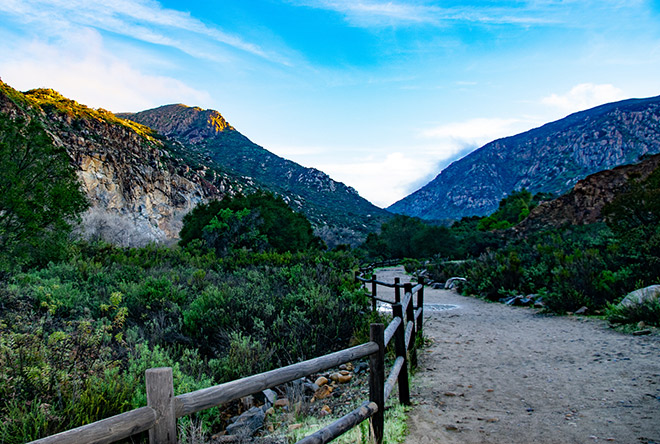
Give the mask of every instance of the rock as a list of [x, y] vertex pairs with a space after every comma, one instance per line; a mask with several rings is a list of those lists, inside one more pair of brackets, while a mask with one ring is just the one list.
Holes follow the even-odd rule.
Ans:
[[649, 302], [657, 300], [660, 298], [660, 285], [654, 285], [636, 290], [628, 294], [619, 304], [620, 307], [624, 307], [628, 308], [636, 305], [640, 305], [646, 302]]
[[[352, 375], [348, 371], [344, 371], [340, 372], [337, 372], [330, 375], [330, 379], [339, 383], [344, 383], [348, 382], [352, 379]], [[343, 375], [343, 372], [347, 373]]]
[[326, 398], [332, 394], [333, 388], [327, 384], [322, 386], [315, 392], [312, 401], [317, 400], [325, 399]]
[[307, 383], [304, 383], [305, 394], [312, 394], [316, 392], [319, 388], [319, 387], [317, 384], [313, 383], [305, 382]]
[[266, 404], [270, 406], [274, 405], [275, 402], [277, 398], [277, 393], [270, 389], [267, 389], [262, 392], [264, 399], [264, 404]]
[[322, 376], [318, 378], [317, 378], [315, 382], [313, 383], [315, 384], [319, 387], [321, 387], [325, 385], [329, 382], [327, 378]]
[[539, 298], [535, 300], [534, 305], [533, 303], [534, 308], [544, 308], [545, 306], [545, 305], [542, 298]]
[[651, 334], [651, 330], [647, 329], [643, 329], [645, 330], [638, 330], [633, 332], [633, 335], [636, 336], [647, 335]]
[[514, 306], [520, 306], [524, 305], [522, 304], [523, 296], [521, 295], [517, 295], [519, 296], [516, 296], [507, 300], [506, 300], [505, 304], [507, 305]]
[[263, 426], [265, 418], [265, 412], [260, 408], [254, 407], [241, 415], [230, 425], [226, 429], [228, 435], [251, 437]]
[[466, 282], [467, 280], [466, 278], [458, 277], [453, 277], [449, 279], [448, 279], [446, 283], [445, 284], [445, 289], [451, 289], [455, 287], [457, 285], [463, 282]]
[[320, 416], [325, 416], [331, 414], [332, 412], [331, 408], [327, 405], [324, 405], [319, 412]]
[[290, 406], [289, 405], [289, 400], [285, 398], [275, 400], [274, 407], [278, 408], [282, 408]]
[[370, 366], [366, 363], [363, 362], [359, 363], [355, 366], [354, 371], [355, 374], [358, 374], [368, 369], [369, 367]]
[[576, 315], [583, 315], [587, 314], [589, 310], [588, 307], [584, 306], [581, 307], [581, 308], [576, 311], [575, 312]]
[[430, 286], [434, 289], [443, 289], [445, 288], [445, 284], [444, 283], [440, 283], [436, 282], [437, 283], [434, 283]]

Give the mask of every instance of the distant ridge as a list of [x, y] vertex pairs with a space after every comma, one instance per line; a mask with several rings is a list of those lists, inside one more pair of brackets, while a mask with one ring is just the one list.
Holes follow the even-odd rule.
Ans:
[[487, 144], [448, 166], [433, 180], [419, 190], [388, 207], [391, 212], [428, 219], [457, 219], [466, 216], [490, 214], [497, 209], [499, 201], [510, 193], [525, 188], [533, 192], [548, 192], [559, 195], [570, 189], [580, 180], [591, 174], [620, 165], [636, 162], [642, 155], [660, 153], [660, 96], [643, 99], [631, 99], [603, 105], [570, 115], [565, 118], [515, 136], [499, 139]]

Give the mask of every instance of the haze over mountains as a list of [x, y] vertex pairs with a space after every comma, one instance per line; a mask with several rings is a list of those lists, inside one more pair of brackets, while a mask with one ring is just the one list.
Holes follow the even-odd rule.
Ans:
[[490, 214], [497, 209], [499, 201], [511, 192], [525, 188], [534, 193], [545, 192], [561, 195], [573, 187], [578, 181], [593, 173], [625, 164], [637, 162], [641, 155], [660, 153], [660, 96], [644, 99], [633, 99], [604, 105], [578, 113], [521, 134], [493, 141], [448, 166], [433, 180], [419, 190], [390, 206], [388, 210], [396, 213], [428, 219], [459, 219], [465, 216]]

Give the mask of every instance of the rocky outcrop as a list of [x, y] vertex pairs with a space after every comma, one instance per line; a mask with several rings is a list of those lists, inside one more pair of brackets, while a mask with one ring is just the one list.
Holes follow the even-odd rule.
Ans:
[[164, 143], [151, 136], [147, 127], [142, 130], [126, 125], [109, 113], [90, 109], [64, 98], [52, 90], [37, 90], [22, 94], [3, 84], [0, 96], [0, 112], [27, 119], [39, 119], [56, 144], [66, 148], [92, 207], [84, 217], [83, 233], [89, 236], [105, 238], [121, 245], [139, 245], [154, 241], [165, 241], [177, 238], [183, 216], [199, 202], [212, 197], [220, 197], [233, 190], [229, 178], [218, 177], [212, 182], [205, 180], [200, 172], [191, 170], [188, 166], [179, 164], [170, 156]]
[[510, 193], [525, 188], [534, 193], [547, 192], [559, 195], [569, 190], [580, 180], [591, 174], [621, 165], [636, 162], [641, 156], [660, 153], [660, 96], [646, 99], [634, 99], [605, 105], [571, 115], [563, 119], [515, 136], [493, 141], [448, 166], [430, 183], [388, 208], [392, 212], [429, 219], [458, 219], [465, 216], [486, 215], [496, 210], [501, 199]]
[[660, 154], [649, 157], [638, 164], [625, 165], [591, 175], [577, 183], [572, 190], [556, 199], [542, 203], [531, 211], [528, 217], [512, 229], [521, 234], [546, 228], [557, 227], [568, 225], [584, 225], [604, 221], [603, 208], [622, 192], [626, 191], [631, 180], [644, 180], [660, 167]]

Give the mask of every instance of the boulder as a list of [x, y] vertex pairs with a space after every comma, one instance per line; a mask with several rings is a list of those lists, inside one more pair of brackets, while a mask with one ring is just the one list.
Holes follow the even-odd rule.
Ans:
[[636, 290], [628, 294], [619, 304], [620, 307], [624, 307], [628, 308], [648, 302], [654, 301], [660, 299], [660, 285], [653, 285], [651, 286]]
[[458, 277], [453, 277], [449, 279], [448, 279], [445, 284], [445, 289], [451, 289], [463, 282], [466, 282], [467, 280], [466, 278]]
[[247, 437], [251, 437], [263, 426], [265, 418], [265, 412], [260, 408], [254, 407], [242, 414], [230, 425], [226, 427], [227, 435], [231, 435]]

